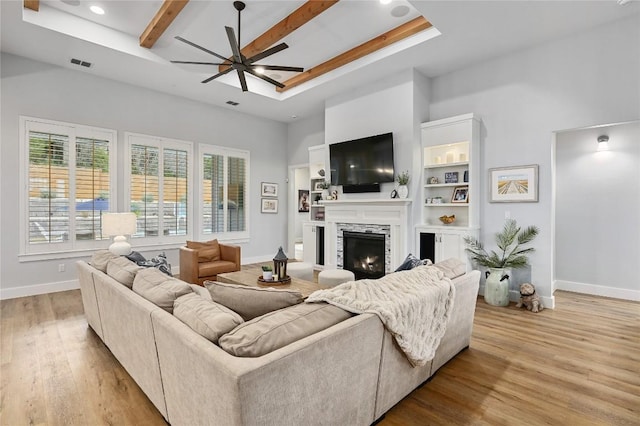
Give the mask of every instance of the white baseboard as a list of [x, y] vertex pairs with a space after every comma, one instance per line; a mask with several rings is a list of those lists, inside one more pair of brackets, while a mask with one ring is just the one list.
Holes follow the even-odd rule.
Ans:
[[79, 283], [77, 279], [73, 280], [40, 284], [27, 286], [13, 287], [2, 289], [0, 289], [0, 300], [11, 299], [56, 292], [79, 289]]
[[556, 280], [554, 286], [555, 290], [561, 290], [600, 296], [621, 299], [635, 301], [640, 301], [640, 290], [636, 290], [605, 286], [561, 280]]

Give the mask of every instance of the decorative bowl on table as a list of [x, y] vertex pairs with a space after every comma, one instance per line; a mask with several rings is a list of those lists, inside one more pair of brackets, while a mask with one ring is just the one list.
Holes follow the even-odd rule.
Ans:
[[454, 222], [455, 220], [455, 215], [447, 216], [448, 215], [444, 215], [438, 218], [444, 224], [450, 224]]

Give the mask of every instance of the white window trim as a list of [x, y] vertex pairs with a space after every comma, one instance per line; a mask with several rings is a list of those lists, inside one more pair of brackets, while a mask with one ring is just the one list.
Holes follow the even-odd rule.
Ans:
[[[202, 184], [204, 181], [204, 174], [203, 159], [205, 154], [214, 155], [220, 155], [224, 156], [224, 161], [225, 171], [223, 179], [223, 184], [226, 192], [228, 179], [227, 166], [228, 166], [227, 159], [229, 156], [242, 158], [246, 159], [245, 204], [246, 215], [245, 220], [246, 227], [245, 231], [225, 231], [220, 233], [204, 234], [202, 227], [202, 221], [200, 220], [203, 216], [203, 202], [198, 202], [198, 223], [195, 224], [197, 231], [198, 239], [202, 241], [206, 240], [215, 239], [227, 242], [243, 243], [250, 241], [250, 215], [251, 211], [250, 204], [250, 169], [250, 151], [207, 144], [198, 144], [198, 179], [197, 183], [198, 187], [199, 200], [204, 200], [204, 188]], [[224, 209], [226, 218], [227, 213], [227, 209]], [[225, 192], [225, 200], [227, 195]]]
[[[172, 247], [179, 242], [181, 247], [187, 240], [192, 239], [194, 227], [194, 211], [198, 206], [193, 196], [194, 192], [194, 145], [192, 142], [142, 134], [130, 132], [124, 132], [125, 143], [124, 186], [124, 207], [123, 211], [127, 212], [131, 211], [131, 189], [129, 183], [131, 180], [131, 149], [133, 144], [139, 144], [156, 147], [160, 149], [159, 164], [159, 173], [163, 169], [164, 149], [177, 149], [187, 151], [187, 228], [186, 235], [165, 235], [159, 232], [157, 236], [153, 236], [130, 238], [129, 241], [134, 248], [151, 247]], [[159, 193], [162, 194], [164, 178], [159, 180]]]
[[[19, 210], [21, 219], [19, 223], [20, 246], [18, 258], [19, 262], [64, 258], [71, 256], [76, 256], [80, 253], [89, 253], [94, 251], [98, 248], [108, 248], [110, 240], [99, 240], [78, 241], [71, 237], [67, 242], [56, 244], [29, 244], [29, 211], [28, 207], [29, 193], [29, 132], [33, 130], [48, 132], [61, 132], [69, 135], [69, 141], [73, 148], [69, 150], [69, 167], [70, 173], [69, 200], [75, 199], [75, 167], [75, 137], [83, 137], [109, 140], [110, 190], [110, 211], [116, 210], [117, 191], [117, 130], [25, 116], [19, 116], [19, 131], [20, 148], [19, 152], [21, 168], [19, 179], [20, 189]], [[71, 222], [75, 223], [75, 203], [70, 203], [69, 216]]]

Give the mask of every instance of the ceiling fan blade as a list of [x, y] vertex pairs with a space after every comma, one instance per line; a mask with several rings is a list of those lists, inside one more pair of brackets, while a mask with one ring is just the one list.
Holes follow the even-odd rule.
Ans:
[[241, 54], [236, 40], [235, 35], [233, 28], [229, 27], [225, 27], [235, 62], [241, 63], [242, 61]]
[[305, 68], [299, 67], [282, 66], [270, 65], [252, 65], [252, 67], [261, 67], [266, 70], [286, 71], [295, 72], [303, 72]]
[[242, 90], [244, 92], [248, 91], [248, 89], [245, 76], [243, 71], [238, 69], [236, 70], [239, 78]]
[[274, 54], [287, 48], [289, 47], [286, 43], [282, 43], [280, 44], [275, 46], [255, 55], [252, 57], [247, 59], [246, 62], [250, 64], [258, 61]]
[[217, 74], [202, 81], [201, 83], [207, 83], [219, 77], [228, 73], [234, 69], [230, 67], [222, 71]]
[[183, 61], [176, 61], [172, 60], [171, 63], [182, 64], [187, 64], [206, 65], [211, 65], [215, 66], [224, 65], [230, 65], [232, 64], [228, 62], [226, 63], [221, 63], [203, 62]]
[[249, 68], [247, 68], [247, 72], [278, 87], [280, 88], [284, 88], [286, 86], [285, 85], [281, 83], [262, 74], [260, 74]]
[[219, 58], [223, 60], [224, 61], [228, 61], [228, 58], [226, 58], [212, 51], [198, 45], [183, 38], [179, 36], [177, 36], [174, 38], [185, 43], [191, 46], [210, 54]]

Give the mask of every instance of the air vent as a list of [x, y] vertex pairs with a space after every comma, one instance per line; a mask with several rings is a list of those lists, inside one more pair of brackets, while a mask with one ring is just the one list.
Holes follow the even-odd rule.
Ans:
[[84, 61], [74, 58], [72, 58], [70, 62], [73, 64], [89, 68], [93, 65], [89, 62]]
[[235, 106], [240, 105], [238, 104], [240, 103], [236, 102], [230, 100], [225, 103], [232, 106]]

